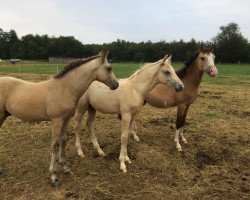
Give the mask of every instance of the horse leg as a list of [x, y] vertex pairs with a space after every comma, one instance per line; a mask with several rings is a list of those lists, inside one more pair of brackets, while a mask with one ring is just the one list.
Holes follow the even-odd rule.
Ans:
[[59, 163], [63, 166], [64, 172], [64, 173], [68, 173], [70, 170], [68, 166], [66, 165], [65, 156], [65, 150], [67, 139], [67, 130], [68, 124], [70, 119], [69, 119], [65, 121], [62, 127], [62, 132], [60, 140], [59, 155]]
[[132, 118], [130, 113], [127, 113], [122, 115], [122, 126], [121, 143], [121, 147], [119, 159], [120, 161], [120, 168], [125, 174], [127, 171], [126, 167], [125, 162], [131, 163], [131, 162], [127, 154], [127, 148], [129, 132], [131, 130], [129, 130]]
[[190, 106], [191, 105], [186, 105], [183, 115], [182, 120], [182, 124], [183, 124], [181, 129], [180, 130], [180, 138], [183, 143], [187, 144], [187, 141], [183, 134], [184, 131], [184, 127], [187, 113]]
[[182, 105], [177, 106], [177, 115], [176, 128], [176, 132], [174, 141], [176, 142], [176, 147], [178, 151], [182, 151], [182, 148], [179, 142], [180, 137], [182, 142], [183, 141], [184, 143], [188, 143], [187, 142], [183, 135], [183, 130], [185, 123], [185, 119], [187, 114], [188, 108], [189, 110], [189, 105], [182, 104]]
[[1, 127], [3, 123], [7, 118], [7, 116], [8, 118], [11, 114], [6, 111], [1, 111], [0, 114], [0, 127]]
[[[3, 123], [9, 115], [9, 114], [5, 112], [1, 112], [0, 115], [0, 127], [1, 127]], [[5, 176], [5, 175], [2, 171], [0, 167], [0, 178], [4, 178]]]
[[52, 145], [51, 143], [52, 153], [50, 166], [51, 180], [51, 184], [54, 188], [55, 187], [59, 185], [59, 182], [57, 178], [56, 171], [56, 158], [58, 154], [59, 150], [60, 143], [62, 134], [61, 135], [63, 124], [64, 124], [64, 120], [59, 118], [57, 119], [53, 119], [51, 124], [52, 128]]
[[137, 133], [137, 128], [135, 120], [133, 119], [131, 122], [130, 129], [130, 133], [133, 137], [135, 141], [139, 142], [140, 140], [136, 133]]
[[[137, 126], [135, 120], [132, 120], [131, 122], [130, 129], [130, 133], [133, 137], [135, 141], [136, 140], [138, 143], [140, 140], [136, 133], [137, 133]], [[119, 119], [122, 119], [120, 114], [119, 116], [118, 114]]]
[[89, 104], [82, 104], [80, 105], [81, 101], [80, 103], [80, 100], [76, 111], [75, 124], [75, 133], [76, 141], [75, 146], [77, 149], [78, 155], [81, 157], [85, 157], [85, 156], [82, 150], [80, 140], [80, 131], [83, 117], [87, 109], [88, 105]]
[[92, 107], [90, 106], [88, 110], [87, 124], [87, 128], [90, 134], [91, 140], [93, 144], [95, 149], [97, 150], [99, 155], [101, 156], [105, 156], [105, 154], [101, 148], [100, 147], [97, 139], [94, 133], [94, 128], [93, 124], [95, 119], [96, 114], [96, 110]]

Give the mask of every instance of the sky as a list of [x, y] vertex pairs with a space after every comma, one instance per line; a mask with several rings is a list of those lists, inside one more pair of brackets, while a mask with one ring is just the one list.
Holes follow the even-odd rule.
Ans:
[[29, 34], [34, 34], [54, 36], [73, 36], [84, 44], [99, 44], [112, 42], [121, 39], [128, 41], [139, 42], [151, 40], [152, 42], [156, 42], [164, 40], [168, 42], [182, 39], [185, 41], [189, 41], [193, 38], [199, 41], [209, 41], [219, 33], [219, 27], [224, 26], [231, 22], [239, 24], [243, 36], [250, 40], [250, 0], [170, 0], [0, 0], [0, 27], [5, 31], [12, 29], [16, 31], [19, 37]]

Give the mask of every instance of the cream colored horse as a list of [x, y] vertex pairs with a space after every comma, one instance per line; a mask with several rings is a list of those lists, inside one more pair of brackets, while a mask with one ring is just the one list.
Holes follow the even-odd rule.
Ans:
[[79, 60], [70, 64], [61, 72], [53, 78], [49, 80], [37, 83], [33, 83], [10, 77], [0, 77], [0, 127], [8, 116], [12, 115], [24, 121], [52, 121], [52, 154], [50, 167], [52, 186], [57, 186], [59, 182], [58, 182], [56, 174], [56, 158], [59, 152], [59, 163], [62, 164], [65, 172], [69, 172], [69, 168], [66, 165], [65, 160], [66, 130], [70, 119], [74, 114], [79, 100], [92, 82], [96, 80], [103, 82], [112, 89], [116, 89], [119, 84], [116, 79], [107, 60], [107, 56], [108, 52], [102, 52], [96, 56], [91, 57], [84, 60]]
[[76, 120], [76, 146], [79, 156], [84, 156], [84, 155], [81, 149], [79, 134], [80, 130], [80, 126], [84, 113], [88, 110], [87, 126], [91, 136], [92, 142], [100, 155], [105, 155], [101, 149], [95, 136], [93, 129], [93, 124], [95, 117], [96, 111], [107, 114], [120, 114], [122, 119], [121, 148], [119, 159], [120, 159], [120, 168], [123, 172], [127, 172], [125, 162], [131, 163], [131, 162], [127, 154], [127, 149], [128, 137], [130, 130], [133, 125], [131, 123], [142, 106], [143, 106], [145, 97], [153, 88], [153, 87], [159, 83], [168, 84], [174, 87], [177, 91], [181, 91], [184, 87], [183, 84], [177, 76], [171, 65], [171, 58], [166, 56], [165, 58], [158, 61], [158, 62], [147, 64], [127, 79], [120, 80], [118, 89], [114, 91], [110, 91], [105, 85], [94, 81], [89, 88], [79, 101], [76, 113], [75, 122]]

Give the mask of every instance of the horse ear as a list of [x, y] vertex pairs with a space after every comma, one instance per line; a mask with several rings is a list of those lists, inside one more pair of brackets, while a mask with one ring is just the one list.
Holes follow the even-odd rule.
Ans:
[[101, 55], [103, 63], [107, 57], [109, 53], [109, 50], [105, 51], [104, 50], [102, 55]]
[[105, 53], [105, 58], [107, 58], [109, 53], [109, 51], [108, 49]]
[[214, 50], [214, 45], [213, 43], [210, 49], [212, 50], [210, 50], [213, 54]]
[[166, 55], [162, 60], [161, 65], [163, 65], [167, 59], [168, 57], [168, 55]]
[[172, 55], [171, 55], [168, 57], [168, 61], [171, 63], [172, 60], [170, 59], [172, 59]]
[[102, 49], [101, 53], [100, 51], [98, 55], [101, 56], [105, 53], [104, 52]]

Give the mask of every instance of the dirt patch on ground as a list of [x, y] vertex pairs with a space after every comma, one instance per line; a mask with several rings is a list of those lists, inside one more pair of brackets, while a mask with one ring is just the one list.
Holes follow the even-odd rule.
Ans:
[[[156, 109], [147, 105], [141, 111], [137, 118], [138, 132], [141, 142], [136, 142], [130, 137], [128, 151], [133, 163], [128, 166], [128, 173], [124, 174], [119, 171], [119, 164], [120, 136], [121, 124], [116, 116], [98, 114], [95, 124], [95, 130], [101, 145], [107, 156], [104, 158], [97, 156], [84, 126], [81, 135], [83, 148], [86, 158], [78, 158], [74, 144], [74, 133], [71, 122], [69, 129], [69, 139], [67, 145], [67, 160], [73, 174], [64, 175], [60, 166], [58, 166], [58, 174], [62, 185], [58, 188], [51, 188], [48, 168], [50, 160], [50, 143], [51, 139], [50, 122], [34, 123], [26, 123], [12, 117], [8, 118], [0, 130], [0, 166], [7, 175], [4, 179], [0, 179], [0, 199], [129, 199], [141, 199], [146, 200], [157, 199], [161, 200], [166, 199], [249, 199], [250, 190], [249, 170], [250, 160], [249, 136], [250, 124], [249, 108], [250, 102], [250, 88], [232, 87], [203, 84], [200, 89], [200, 95], [196, 102], [191, 106], [187, 118], [187, 124], [185, 131], [188, 144], [183, 146], [183, 153], [177, 152], [175, 148], [174, 138], [175, 108], [167, 109]], [[27, 75], [22, 78], [29, 80], [43, 80], [48, 77]]]

